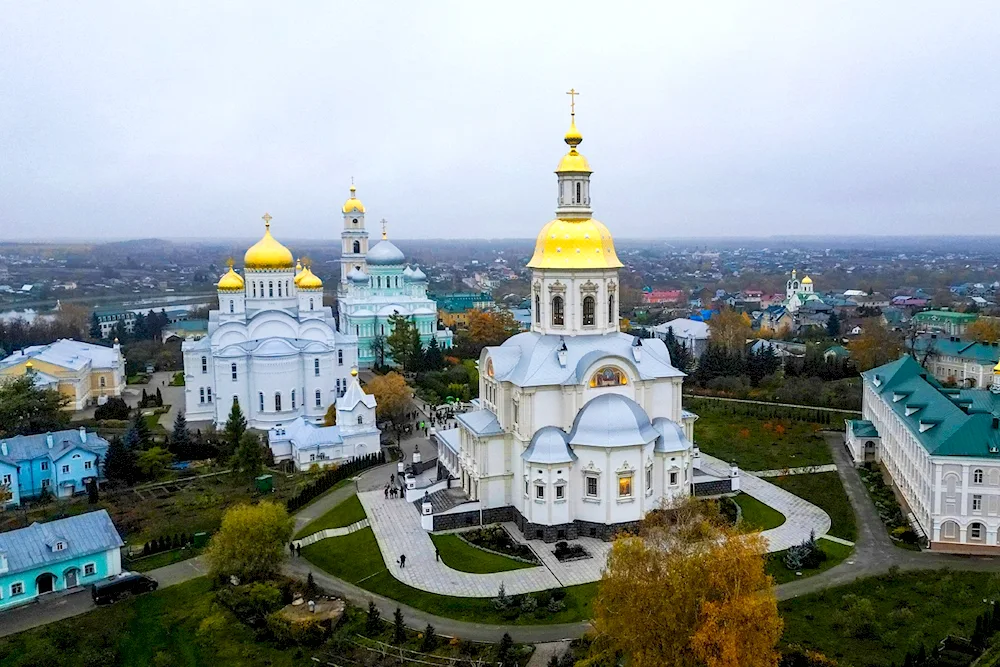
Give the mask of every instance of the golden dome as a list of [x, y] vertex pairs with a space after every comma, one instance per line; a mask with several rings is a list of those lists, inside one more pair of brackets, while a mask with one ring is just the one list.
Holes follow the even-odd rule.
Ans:
[[350, 196], [343, 205], [342, 212], [346, 214], [355, 211], [362, 213], [365, 213], [365, 208], [361, 201], [356, 196], [356, 187], [352, 184], [350, 187]]
[[801, 282], [803, 285], [808, 284], [812, 284], [813, 282], [811, 278], [808, 275], [803, 278]]
[[571, 121], [571, 125], [563, 140], [570, 146], [570, 151], [560, 160], [555, 173], [568, 172], [578, 172], [593, 173], [586, 158], [575, 149], [583, 140], [582, 135], [577, 128], [575, 124], [575, 115]]
[[266, 213], [264, 217], [266, 224], [265, 234], [262, 239], [248, 249], [244, 257], [244, 268], [249, 269], [292, 269], [294, 265], [294, 259], [290, 250], [272, 237], [269, 227], [271, 216]]
[[996, 374], [1000, 374], [1000, 362], [998, 362], [996, 366], [994, 368], [994, 373]]
[[315, 289], [322, 288], [323, 284], [321, 279], [312, 272], [310, 267], [307, 266], [299, 273], [295, 277], [294, 281], [297, 287], [304, 289]]
[[221, 277], [217, 284], [218, 291], [244, 291], [244, 279], [237, 273], [233, 270], [233, 260], [229, 259], [227, 263], [229, 268], [228, 272]]
[[534, 253], [527, 266], [531, 268], [546, 269], [617, 269], [623, 266], [616, 254], [612, 237], [605, 224], [593, 219], [555, 219], [546, 224], [538, 235]]
[[569, 145], [574, 148], [580, 144], [583, 140], [582, 135], [576, 127], [575, 124], [575, 118], [571, 122], [571, 126], [564, 137], [564, 141]]

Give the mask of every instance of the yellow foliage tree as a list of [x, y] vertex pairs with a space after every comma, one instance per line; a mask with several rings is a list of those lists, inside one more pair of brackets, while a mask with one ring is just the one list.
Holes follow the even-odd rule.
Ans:
[[774, 648], [783, 630], [771, 581], [765, 570], [766, 541], [758, 534], [747, 534], [725, 523], [714, 505], [688, 498], [675, 505], [649, 514], [640, 535], [621, 537], [614, 542], [594, 603], [595, 625], [601, 640], [593, 644], [601, 655], [591, 655], [592, 660], [617, 654], [626, 655], [633, 667], [704, 667], [775, 667], [780, 657]]
[[726, 309], [714, 316], [708, 321], [711, 343], [722, 346], [730, 352], [743, 352], [748, 339], [752, 338], [752, 332], [749, 317], [734, 310]]
[[367, 384], [366, 391], [375, 396], [377, 404], [376, 415], [379, 419], [391, 421], [398, 440], [406, 420], [406, 413], [410, 411], [411, 407], [412, 390], [407, 384], [403, 376], [393, 371], [374, 378]]
[[331, 426], [336, 425], [336, 403], [332, 403], [326, 411], [324, 418], [324, 426]]
[[903, 341], [900, 335], [887, 329], [878, 318], [868, 318], [861, 324], [862, 333], [857, 339], [848, 344], [852, 357], [859, 370], [864, 371], [898, 359], [904, 351]]
[[277, 574], [287, 550], [286, 546], [292, 534], [294, 522], [289, 516], [284, 505], [268, 501], [264, 501], [254, 505], [240, 504], [225, 511], [220, 529], [212, 538], [206, 553], [207, 559], [213, 575], [228, 577], [235, 576], [243, 583], [268, 579]]
[[1000, 319], [982, 317], [968, 325], [966, 332], [967, 337], [979, 342], [989, 342], [1000, 341]]

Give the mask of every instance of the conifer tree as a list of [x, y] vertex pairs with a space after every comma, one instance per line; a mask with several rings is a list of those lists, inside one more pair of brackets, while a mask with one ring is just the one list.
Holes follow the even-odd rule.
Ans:
[[136, 457], [134, 451], [127, 447], [119, 437], [113, 437], [109, 443], [109, 446], [104, 458], [104, 476], [109, 480], [130, 484], [134, 482], [137, 477]]
[[169, 443], [169, 448], [172, 454], [181, 459], [189, 458], [192, 442], [191, 435], [188, 429], [185, 415], [183, 411], [178, 411], [174, 421], [173, 428]]
[[102, 338], [102, 333], [99, 320], [96, 312], [93, 312], [91, 319], [89, 334], [90, 338], [97, 340]]
[[234, 398], [230, 413], [224, 428], [225, 437], [224, 439], [227, 450], [224, 454], [231, 455], [236, 452], [243, 435], [247, 429], [247, 421], [240, 407], [238, 400]]
[[148, 449], [152, 443], [152, 436], [148, 425], [140, 410], [136, 410], [129, 427], [124, 438], [124, 443], [131, 451]]
[[394, 613], [394, 628], [393, 641], [397, 644], [403, 644], [406, 639], [404, 621], [403, 615], [401, 610], [398, 606]]

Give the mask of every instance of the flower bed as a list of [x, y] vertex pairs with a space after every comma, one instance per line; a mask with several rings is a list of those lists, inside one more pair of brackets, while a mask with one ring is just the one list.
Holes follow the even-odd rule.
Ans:
[[561, 541], [555, 543], [555, 549], [553, 553], [560, 562], [568, 562], [587, 558], [591, 558], [591, 556], [582, 545], [577, 543], [571, 544], [565, 541]]
[[867, 463], [858, 470], [864, 484], [867, 489], [881, 519], [893, 540], [912, 547], [917, 545], [918, 538], [909, 525], [891, 487], [885, 483], [882, 471], [876, 464]]
[[460, 538], [471, 545], [481, 549], [526, 562], [536, 564], [540, 562], [530, 547], [515, 541], [502, 526], [494, 525], [459, 533]]

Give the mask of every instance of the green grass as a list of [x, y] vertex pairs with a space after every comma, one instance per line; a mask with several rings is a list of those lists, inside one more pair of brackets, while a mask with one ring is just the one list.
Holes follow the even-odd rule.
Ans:
[[742, 522], [751, 529], [762, 530], [767, 530], [781, 526], [786, 520], [784, 515], [767, 505], [745, 493], [741, 493], [732, 498], [742, 510]]
[[970, 638], [975, 626], [975, 618], [988, 608], [983, 600], [1000, 598], [1000, 577], [994, 573], [939, 571], [912, 572], [862, 579], [850, 584], [780, 602], [778, 606], [786, 623], [782, 643], [795, 644], [820, 652], [844, 665], [856, 667], [887, 667], [901, 664], [907, 651], [923, 643], [929, 650], [950, 633]]
[[710, 407], [699, 411], [699, 417], [694, 428], [695, 440], [702, 451], [728, 462], [735, 462], [740, 468], [751, 471], [779, 469], [832, 463], [831, 454], [824, 440], [816, 431], [824, 427], [815, 423], [776, 418], [760, 418], [742, 415], [731, 415]]
[[169, 383], [169, 386], [185, 386], [185, 380], [183, 372], [177, 372], [173, 374]]
[[[256, 641], [252, 631], [236, 621], [233, 615], [213, 604], [210, 581], [203, 577], [18, 634], [0, 640], [0, 667], [104, 665], [120, 665], [124, 667], [186, 667], [234, 665], [288, 667], [305, 667], [312, 664], [309, 654], [276, 648]], [[210, 633], [198, 632], [202, 621], [213, 614], [223, 614], [224, 630]]]
[[369, 527], [343, 537], [327, 539], [303, 548], [302, 554], [314, 564], [334, 576], [357, 585], [371, 592], [393, 599], [403, 601], [408, 605], [435, 615], [463, 621], [508, 625], [566, 623], [589, 619], [592, 615], [592, 602], [597, 590], [597, 582], [566, 588], [565, 610], [539, 618], [521, 615], [515, 620], [507, 619], [494, 608], [490, 598], [468, 598], [438, 595], [413, 588], [397, 580], [388, 572], [373, 533]]
[[146, 572], [175, 563], [190, 559], [200, 555], [203, 549], [188, 548], [172, 550], [133, 560], [128, 560], [123, 564], [126, 570], [138, 572]]
[[448, 566], [459, 571], [480, 574], [500, 572], [528, 568], [538, 566], [484, 551], [471, 546], [454, 534], [443, 535], [431, 535], [432, 540], [440, 553], [441, 560]]
[[795, 572], [786, 568], [782, 561], [784, 551], [769, 554], [766, 566], [767, 573], [773, 577], [775, 584], [781, 584], [815, 575], [830, 569], [844, 561], [853, 551], [853, 547], [844, 545], [820, 538], [817, 542], [820, 548], [828, 557], [818, 568], [802, 570], [802, 575], [798, 576]]
[[832, 524], [829, 534], [852, 542], [857, 540], [857, 529], [854, 512], [837, 472], [833, 472], [793, 475], [768, 479], [768, 481], [818, 506], [830, 515]]
[[307, 536], [325, 529], [345, 527], [362, 520], [366, 519], [366, 514], [357, 495], [353, 495], [348, 498], [319, 517], [309, 523], [295, 535], [295, 539], [300, 539]]

